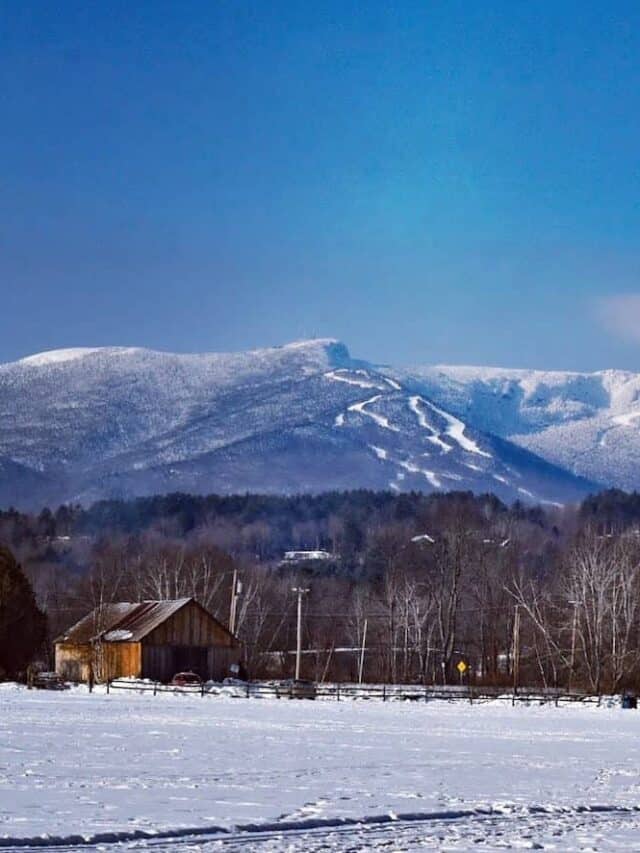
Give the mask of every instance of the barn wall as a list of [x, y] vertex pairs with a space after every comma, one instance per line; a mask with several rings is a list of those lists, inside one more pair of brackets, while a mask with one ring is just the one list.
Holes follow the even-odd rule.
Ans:
[[92, 652], [90, 644], [55, 643], [55, 670], [64, 680], [78, 682], [87, 681], [90, 673], [91, 654]]
[[240, 649], [236, 646], [232, 647], [210, 647], [207, 651], [207, 661], [208, 671], [207, 678], [218, 681], [230, 675], [230, 668], [231, 664], [239, 664], [241, 657]]
[[191, 601], [170, 617], [147, 636], [144, 640], [145, 645], [159, 646], [166, 645], [196, 647], [223, 646], [230, 647], [234, 645], [233, 637], [212, 617], [196, 603]]
[[103, 642], [98, 653], [100, 664], [99, 672], [101, 681], [122, 677], [140, 677], [142, 669], [141, 643], [113, 642]]
[[176, 666], [174, 648], [166, 645], [150, 645], [145, 642], [142, 645], [142, 677], [151, 679], [155, 681], [169, 681], [178, 671]]
[[139, 677], [141, 673], [141, 648], [139, 643], [105, 643], [95, 646], [87, 644], [56, 643], [55, 648], [55, 670], [62, 678], [69, 681], [84, 682], [88, 681], [92, 670], [95, 681], [105, 681], [113, 678], [130, 676]]

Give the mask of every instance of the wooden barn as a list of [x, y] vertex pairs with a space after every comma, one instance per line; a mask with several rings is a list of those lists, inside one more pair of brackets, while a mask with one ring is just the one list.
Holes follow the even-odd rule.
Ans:
[[240, 660], [240, 648], [237, 639], [215, 618], [192, 598], [173, 600], [107, 604], [94, 610], [70, 628], [55, 641], [55, 672], [68, 681], [88, 681], [92, 672], [96, 682], [130, 676], [168, 682], [179, 671], [193, 671], [205, 680], [220, 680], [230, 674], [229, 667]]

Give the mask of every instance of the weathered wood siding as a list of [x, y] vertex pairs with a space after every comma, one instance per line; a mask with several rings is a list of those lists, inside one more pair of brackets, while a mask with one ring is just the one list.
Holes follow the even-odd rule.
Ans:
[[79, 682], [88, 680], [90, 672], [90, 666], [92, 658], [92, 650], [90, 644], [55, 643], [55, 671], [65, 680]]
[[140, 677], [142, 672], [142, 661], [141, 644], [136, 642], [105, 642], [100, 645], [98, 654], [100, 661], [100, 680], [104, 681], [120, 677]]
[[226, 677], [231, 675], [230, 668], [231, 664], [239, 664], [241, 657], [241, 651], [237, 645], [232, 647], [210, 647], [207, 651], [207, 663], [208, 669], [207, 678], [219, 681]]
[[192, 601], [179, 610], [143, 639], [143, 644], [154, 646], [168, 645], [177, 646], [197, 646], [201, 647], [218, 646], [225, 646], [230, 647], [234, 645], [232, 636], [202, 608]]
[[88, 681], [92, 669], [95, 681], [105, 681], [112, 678], [132, 676], [138, 678], [141, 674], [142, 656], [140, 643], [113, 642], [95, 645], [87, 644], [55, 643], [55, 668], [57, 673], [66, 680], [80, 682]]

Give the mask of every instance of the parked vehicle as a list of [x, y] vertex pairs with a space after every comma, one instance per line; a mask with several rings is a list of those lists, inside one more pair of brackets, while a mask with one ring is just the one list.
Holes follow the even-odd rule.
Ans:
[[56, 672], [45, 672], [36, 673], [33, 678], [33, 687], [38, 689], [55, 690], [65, 690], [70, 688]]
[[276, 687], [276, 695], [280, 698], [303, 699], [309, 699], [314, 700], [317, 694], [316, 685], [311, 681], [300, 679], [291, 679], [280, 683]]
[[202, 680], [196, 673], [189, 671], [176, 673], [171, 682], [171, 686], [177, 686], [181, 687], [190, 686], [202, 686]]

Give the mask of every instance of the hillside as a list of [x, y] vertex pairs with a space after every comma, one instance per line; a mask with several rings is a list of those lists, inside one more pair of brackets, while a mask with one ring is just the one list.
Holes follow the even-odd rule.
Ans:
[[592, 373], [556, 372], [453, 366], [435, 366], [392, 372], [406, 384], [424, 393], [459, 417], [465, 418], [478, 429], [488, 431], [539, 455], [548, 461], [586, 478], [628, 490], [637, 489], [640, 485], [640, 375], [630, 372], [609, 370]]
[[233, 354], [171, 354], [136, 348], [108, 348], [61, 350], [32, 356], [0, 367], [0, 500], [21, 505], [67, 501], [89, 502], [102, 497], [122, 497], [175, 491], [231, 493], [248, 491], [282, 493], [348, 488], [493, 491], [502, 499], [561, 502], [579, 498], [595, 486], [530, 452], [536, 448], [513, 438], [488, 413], [484, 419], [467, 402], [466, 384], [452, 376], [438, 386], [428, 371], [403, 374], [352, 359], [345, 345], [331, 339], [298, 342], [281, 347]]

